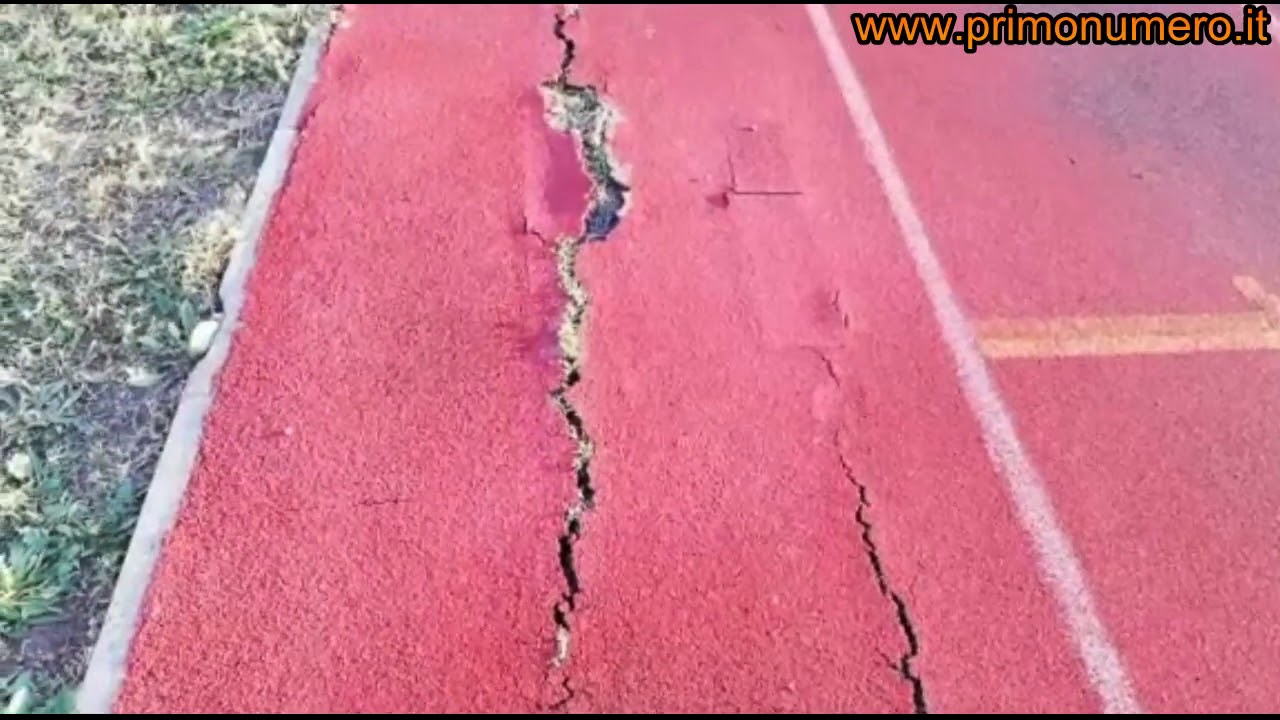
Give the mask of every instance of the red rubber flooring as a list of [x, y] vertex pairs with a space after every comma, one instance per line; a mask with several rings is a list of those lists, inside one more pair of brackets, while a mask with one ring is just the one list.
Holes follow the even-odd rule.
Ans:
[[[569, 396], [596, 445], [590, 468], [596, 505], [585, 513], [572, 560], [582, 588], [571, 614], [568, 662], [557, 668], [554, 608], [566, 588], [557, 545], [575, 495], [572, 440], [548, 393], [561, 381], [556, 333], [562, 311], [552, 239], [578, 231], [589, 185], [570, 139], [545, 126], [537, 84], [555, 75], [562, 53], [551, 8], [352, 6], [326, 54], [288, 182], [271, 220], [185, 505], [159, 566], [117, 709], [130, 712], [574, 711], [579, 712], [1097, 712], [1105, 703], [1000, 469], [995, 467], [895, 213], [804, 7], [590, 6], [563, 28], [574, 43], [573, 81], [593, 84], [623, 115], [612, 144], [633, 190], [619, 229], [582, 250], [576, 273], [589, 294], [581, 382]], [[1079, 47], [892, 48], [855, 45], [845, 5], [828, 8], [958, 300], [972, 321], [1126, 316], [1247, 313], [1256, 308], [1232, 284], [1238, 275], [1280, 288], [1279, 66], [1273, 48]], [[989, 359], [994, 383], [1043, 482], [1138, 704], [1153, 712], [1267, 711], [1280, 699], [1280, 542], [1280, 353], [1255, 351]]]

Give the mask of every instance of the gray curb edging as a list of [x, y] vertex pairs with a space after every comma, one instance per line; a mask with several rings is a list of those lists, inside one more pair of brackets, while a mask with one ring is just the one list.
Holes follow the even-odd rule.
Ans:
[[256, 260], [258, 244], [277, 195], [284, 182], [292, 157], [304, 105], [315, 81], [318, 66], [333, 25], [327, 21], [309, 36], [300, 54], [290, 88], [242, 218], [240, 236], [232, 250], [218, 291], [224, 314], [209, 349], [188, 377], [144, 502], [84, 677], [75, 699], [76, 714], [109, 714], [124, 680], [130, 648], [154, 570], [165, 539], [176, 518], [197, 459], [205, 418], [213, 400], [214, 381], [228, 357], [243, 303], [247, 280]]

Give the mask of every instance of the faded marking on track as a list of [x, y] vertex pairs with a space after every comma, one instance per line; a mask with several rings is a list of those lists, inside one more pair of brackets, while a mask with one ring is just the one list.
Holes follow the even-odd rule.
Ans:
[[1014, 319], [996, 318], [975, 323], [980, 348], [987, 357], [997, 359], [1142, 355], [1232, 351], [1280, 350], [1280, 298], [1270, 293], [1253, 277], [1239, 276], [1234, 279], [1235, 287], [1259, 309], [1253, 311], [1212, 314], [1169, 314], [1065, 317], [1041, 319]]

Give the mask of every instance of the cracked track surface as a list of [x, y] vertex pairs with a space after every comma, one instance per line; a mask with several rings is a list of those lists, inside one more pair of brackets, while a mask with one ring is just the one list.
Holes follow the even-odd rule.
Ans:
[[569, 668], [573, 638], [573, 620], [583, 588], [577, 569], [576, 549], [595, 504], [597, 491], [590, 469], [595, 447], [585, 419], [570, 394], [583, 378], [588, 294], [578, 275], [578, 260], [587, 243], [603, 241], [617, 227], [625, 210], [630, 188], [618, 178], [622, 172], [607, 146], [617, 114], [593, 85], [573, 83], [572, 71], [576, 46], [566, 27], [580, 15], [577, 11], [557, 13], [552, 34], [562, 43], [563, 55], [556, 76], [542, 87], [550, 127], [573, 138], [584, 170], [590, 181], [589, 199], [578, 234], [561, 236], [555, 244], [557, 274], [565, 302], [558, 334], [563, 378], [550, 396], [564, 418], [569, 435], [576, 447], [572, 466], [576, 496], [565, 512], [564, 530], [558, 540], [558, 555], [564, 578], [564, 592], [552, 611], [557, 650], [553, 659], [554, 671], [561, 675], [560, 685], [564, 693], [552, 706], [553, 710], [565, 707], [577, 696]]
[[[1100, 709], [1079, 653], [1098, 641], [1066, 623], [1004, 480], [995, 471], [961, 384], [944, 340], [903, 232], [864, 152], [856, 99], [847, 107], [803, 8], [782, 5], [729, 14], [711, 6], [594, 6], [564, 25], [546, 7], [357, 6], [332, 41], [291, 175], [266, 238], [184, 508], [158, 569], [120, 710], [180, 712], [749, 711], [1062, 713]], [[1078, 310], [1099, 301], [1235, 300], [1228, 266], [1252, 255], [1262, 279], [1280, 277], [1268, 203], [1280, 174], [1256, 129], [1274, 114], [1277, 65], [1237, 48], [1099, 49], [992, 48], [958, 64], [946, 49], [849, 48], [957, 294], [984, 310]], [[1171, 710], [1274, 708], [1277, 612], [1275, 458], [1278, 354], [1004, 365], [996, 378], [1055, 499], [1146, 707]], [[608, 156], [549, 127], [540, 89], [553, 76], [582, 112], [592, 103], [569, 84], [589, 80], [627, 115], [612, 143], [638, 189], [621, 224], [610, 210], [624, 194]], [[566, 308], [588, 341], [561, 344]], [[1227, 104], [1186, 96], [1187, 87], [1207, 88]], [[870, 132], [871, 159], [887, 157]]]
[[[813, 49], [804, 14], [779, 8], [729, 17], [710, 8], [588, 7], [575, 31], [575, 73], [607, 80], [608, 94], [627, 114], [613, 146], [630, 167], [637, 194], [606, 249], [581, 255], [577, 275], [591, 291], [590, 368], [578, 387], [595, 439], [592, 478], [606, 496], [590, 515], [590, 531], [578, 541], [577, 577], [589, 589], [575, 614], [572, 711], [808, 711], [913, 712], [915, 689], [895, 665], [909, 651], [894, 607], [881, 592], [856, 515], [859, 491], [846, 477], [831, 439], [849, 399], [805, 347], [810, 343], [837, 348], [844, 342], [839, 286], [824, 269], [827, 243], [804, 227], [814, 208], [801, 193], [713, 201], [730, 189], [724, 142], [736, 126], [776, 127], [830, 88], [826, 67]], [[790, 66], [785, 81], [769, 68], [777, 56], [811, 58]], [[825, 162], [827, 147], [789, 148], [814, 165]], [[725, 74], [719, 57], [736, 57], [736, 72]]]
[[924, 683], [913, 663], [920, 654], [921, 649], [918, 629], [912, 619], [908, 605], [902, 594], [892, 586], [874, 535], [873, 525], [870, 518], [871, 504], [868, 487], [859, 481], [854, 472], [842, 456], [841, 463], [849, 479], [857, 489], [858, 501], [855, 518], [861, 529], [861, 533], [868, 560], [873, 569], [880, 592], [891, 602], [907, 647], [899, 658], [893, 662], [894, 667], [911, 686], [915, 713], [926, 714], [928, 709]]
[[[799, 345], [816, 337], [839, 343], [839, 289], [816, 274], [797, 286], [793, 274], [812, 271], [818, 248], [805, 240], [779, 245], [786, 218], [804, 217], [803, 196], [734, 198], [730, 214], [705, 203], [723, 177], [658, 181], [656, 194], [628, 197], [626, 222], [617, 219], [626, 188], [598, 137], [602, 122], [585, 79], [623, 83], [619, 107], [645, 107], [619, 154], [654, 179], [688, 165], [715, 176], [723, 158], [717, 136], [701, 135], [735, 105], [754, 104], [773, 115], [808, 100], [803, 86], [756, 88], [746, 80], [709, 82], [695, 112], [661, 93], [686, 67], [659, 63], [655, 78], [636, 88], [645, 58], [624, 53], [613, 74], [598, 67], [597, 16], [635, 52], [642, 47], [623, 10], [596, 7], [564, 26], [543, 11], [357, 7], [331, 42], [296, 158], [251, 283], [243, 327], [221, 382], [197, 474], [158, 572], [120, 709], [301, 711], [756, 710], [912, 710], [913, 685], [883, 658], [907, 657], [899, 620], [885, 602], [855, 512], [860, 499], [830, 441], [842, 391]], [[584, 131], [574, 164], [591, 182], [565, 176], [565, 145], [547, 137], [539, 84], [560, 67], [560, 98]], [[803, 338], [761, 331], [761, 300], [784, 292], [815, 293], [826, 315], [788, 317]], [[728, 52], [733, 43], [770, 27], [767, 17], [712, 35], [703, 53]], [[653, 124], [666, 118], [689, 125], [693, 151]], [[481, 24], [500, 37], [531, 38], [497, 49], [472, 31]], [[568, 213], [562, 200], [584, 186], [593, 200]], [[521, 143], [546, 137], [541, 156]]]

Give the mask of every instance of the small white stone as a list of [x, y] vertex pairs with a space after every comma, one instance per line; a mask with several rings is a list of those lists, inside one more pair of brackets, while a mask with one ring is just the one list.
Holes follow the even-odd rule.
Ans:
[[194, 356], [199, 356], [204, 354], [209, 348], [219, 326], [218, 320], [203, 320], [196, 325], [191, 334], [189, 341], [189, 352]]
[[159, 381], [160, 376], [149, 369], [144, 367], [130, 367], [126, 369], [127, 380], [126, 381], [129, 386], [137, 388], [144, 388], [153, 386]]
[[18, 480], [26, 480], [31, 477], [33, 466], [31, 457], [26, 452], [17, 452], [12, 455], [6, 463], [6, 470], [10, 476]]
[[12, 696], [5, 710], [5, 714], [25, 714], [30, 704], [31, 697], [32, 697], [30, 688], [22, 684]]

